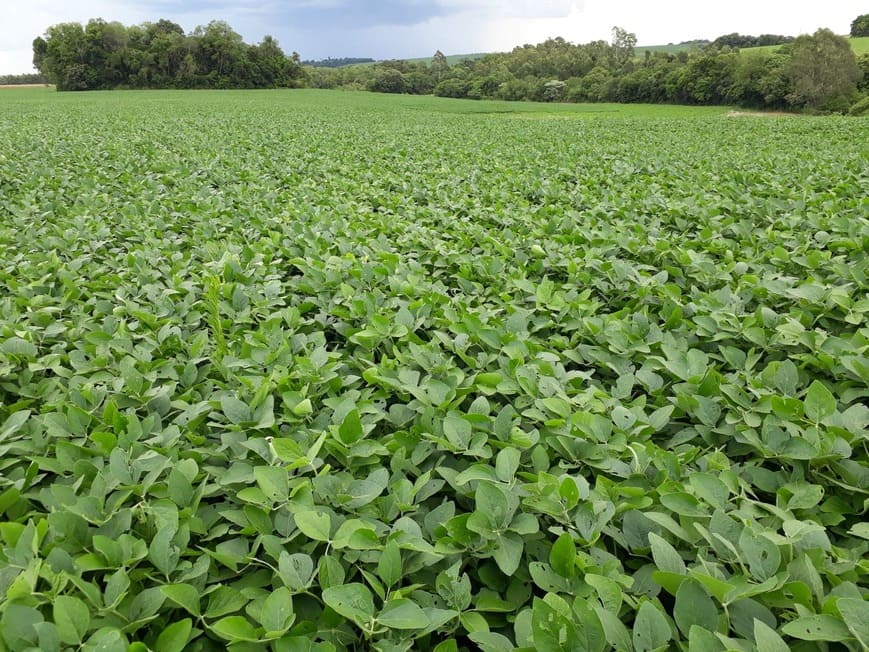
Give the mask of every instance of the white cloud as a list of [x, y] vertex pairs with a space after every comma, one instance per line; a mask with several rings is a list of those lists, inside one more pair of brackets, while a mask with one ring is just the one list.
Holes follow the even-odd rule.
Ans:
[[331, 22], [297, 24], [291, 19], [282, 19], [288, 8], [321, 10], [346, 6], [349, 14], [362, 14], [378, 0], [215, 0], [10, 0], [4, 8], [4, 19], [0, 26], [0, 74], [17, 73], [31, 70], [31, 41], [49, 26], [64, 21], [85, 22], [93, 16], [133, 24], [164, 17], [174, 20], [188, 30], [214, 19], [226, 20], [250, 42], [258, 41], [266, 32], [275, 36], [287, 51], [298, 50], [306, 59], [333, 56], [371, 56], [379, 58], [426, 56], [438, 49], [450, 53], [508, 50], [523, 43], [536, 43], [555, 35], [571, 41], [610, 40], [612, 26], [619, 25], [637, 34], [640, 44], [656, 44], [714, 37], [731, 32], [749, 34], [772, 33], [794, 35], [828, 27], [839, 33], [847, 33], [852, 18], [867, 11], [866, 0], [838, 0], [821, 4], [814, 0], [729, 0], [715, 3], [692, 0], [405, 0], [404, 5], [434, 16], [411, 25], [370, 27], [360, 23], [338, 26]]

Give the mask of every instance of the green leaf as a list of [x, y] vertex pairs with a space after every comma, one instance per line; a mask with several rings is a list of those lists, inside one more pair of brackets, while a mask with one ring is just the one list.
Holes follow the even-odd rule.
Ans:
[[856, 638], [863, 648], [869, 649], [869, 603], [863, 599], [851, 598], [839, 598], [836, 605], [847, 627]]
[[663, 613], [651, 602], [645, 601], [638, 610], [633, 629], [632, 638], [635, 652], [650, 652], [664, 646], [671, 640], [672, 632], [669, 624]]
[[570, 534], [564, 533], [557, 539], [550, 552], [550, 565], [553, 570], [560, 575], [566, 578], [572, 578], [576, 571], [575, 565], [576, 553], [576, 547], [573, 538]]
[[188, 584], [173, 584], [161, 586], [160, 589], [165, 596], [170, 600], [183, 608], [192, 615], [196, 616], [200, 616], [200, 592], [194, 587]]
[[508, 526], [518, 505], [518, 499], [510, 492], [498, 485], [487, 482], [480, 482], [475, 493], [476, 512], [492, 525], [494, 529], [502, 529]]
[[53, 619], [58, 631], [61, 641], [69, 645], [79, 645], [84, 639], [90, 625], [90, 612], [86, 604], [77, 598], [60, 594], [53, 602]]
[[777, 573], [781, 562], [781, 554], [777, 545], [761, 534], [754, 533], [750, 528], [746, 527], [742, 532], [739, 539], [739, 549], [744, 557], [749, 563], [752, 576], [761, 581], [768, 580]]
[[394, 541], [390, 541], [383, 549], [378, 564], [378, 575], [383, 581], [387, 587], [392, 587], [400, 582], [402, 575], [402, 565], [401, 552], [398, 544]]
[[232, 424], [239, 424], [244, 422], [248, 422], [252, 420], [251, 411], [247, 404], [232, 396], [224, 396], [221, 400], [221, 408], [224, 414]]
[[18, 337], [10, 337], [0, 344], [0, 350], [4, 353], [30, 359], [36, 358], [38, 354], [38, 350], [36, 346], [30, 342]]
[[23, 410], [12, 413], [0, 427], [0, 442], [20, 430], [27, 421], [31, 414], [31, 410]]
[[469, 447], [472, 433], [472, 428], [470, 423], [457, 414], [450, 412], [445, 419], [443, 423], [443, 429], [444, 435], [452, 445], [461, 450], [465, 450]]
[[289, 492], [289, 478], [287, 470], [283, 467], [269, 466], [258, 466], [253, 469], [254, 476], [259, 487], [268, 499], [277, 502], [283, 502], [288, 500]]
[[595, 606], [594, 611], [600, 621], [607, 639], [616, 651], [628, 651], [632, 649], [632, 640], [630, 632], [621, 620], [609, 609]]
[[353, 409], [346, 415], [339, 428], [339, 438], [345, 445], [350, 445], [360, 440], [363, 436], [363, 429], [359, 413], [357, 409]]
[[782, 626], [781, 631], [785, 634], [801, 640], [838, 642], [854, 638], [852, 634], [844, 623], [831, 615], [823, 614], [800, 617]]
[[285, 586], [272, 591], [263, 603], [260, 619], [260, 623], [266, 633], [284, 632], [289, 629], [294, 619], [293, 600], [291, 592]]
[[826, 418], [837, 413], [837, 403], [835, 398], [825, 385], [816, 379], [811, 384], [804, 400], [806, 417], [814, 423], [820, 423]]
[[183, 652], [186, 648], [192, 629], [192, 620], [187, 618], [169, 625], [161, 632], [155, 643], [155, 649], [164, 652]]
[[36, 627], [42, 623], [44, 619], [39, 611], [31, 607], [17, 603], [11, 602], [6, 604], [5, 608], [0, 618], [0, 636], [12, 650], [32, 647], [37, 641], [37, 632]]
[[653, 557], [658, 568], [663, 571], [683, 575], [687, 573], [687, 569], [685, 564], [681, 557], [674, 547], [661, 537], [651, 531], [648, 535]]
[[351, 620], [361, 627], [366, 626], [374, 619], [375, 611], [373, 596], [370, 590], [365, 586], [359, 583], [351, 583], [343, 585], [331, 587], [323, 591], [323, 601], [338, 614]]
[[218, 621], [212, 625], [212, 629], [222, 638], [231, 642], [243, 641], [252, 642], [257, 642], [259, 638], [256, 628], [244, 616], [228, 616]]
[[383, 609], [377, 617], [377, 621], [382, 625], [389, 628], [402, 630], [413, 629], [423, 629], [429, 626], [429, 619], [423, 610], [414, 602], [408, 599], [398, 598], [387, 602]]
[[512, 576], [520, 566], [524, 547], [524, 539], [516, 533], [508, 532], [497, 538], [496, 546], [493, 552], [493, 557], [501, 571], [508, 576]]
[[298, 553], [291, 555], [285, 551], [281, 551], [279, 559], [279, 575], [281, 579], [290, 590], [297, 593], [305, 590], [310, 583], [314, 570], [314, 563], [312, 558], [308, 555]]
[[688, 579], [681, 584], [676, 595], [673, 615], [678, 626], [684, 635], [688, 635], [692, 626], [698, 626], [712, 632], [716, 631], [718, 627], [719, 610], [704, 588], [696, 580]]
[[95, 632], [85, 643], [81, 648], [81, 652], [128, 652], [128, 645], [127, 640], [123, 632], [119, 629], [111, 627], [104, 627]]
[[505, 448], [498, 453], [496, 460], [496, 476], [501, 482], [510, 483], [515, 480], [515, 475], [519, 467], [521, 454], [516, 448]]
[[503, 635], [493, 632], [475, 632], [469, 635], [469, 639], [474, 642], [481, 652], [512, 652], [515, 648], [510, 640]]
[[778, 633], [760, 620], [754, 620], [754, 635], [758, 650], [762, 650], [765, 652], [789, 652], [790, 648], [780, 636]]
[[331, 527], [329, 515], [312, 510], [308, 510], [295, 513], [294, 517], [296, 525], [301, 532], [314, 541], [329, 542], [330, 536]]

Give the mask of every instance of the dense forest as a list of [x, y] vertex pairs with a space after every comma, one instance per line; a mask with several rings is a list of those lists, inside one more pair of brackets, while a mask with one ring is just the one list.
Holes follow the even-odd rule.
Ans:
[[[636, 35], [616, 26], [611, 40], [577, 44], [557, 38], [453, 65], [439, 50], [430, 61], [385, 61], [370, 65], [339, 65], [340, 58], [305, 66], [296, 52], [287, 56], [270, 35], [256, 45], [248, 45], [226, 22], [214, 21], [187, 34], [178, 24], [165, 20], [129, 27], [96, 19], [83, 26], [74, 22], [56, 25], [34, 41], [34, 66], [60, 90], [135, 88], [255, 88], [300, 87], [359, 89], [389, 93], [428, 94], [455, 98], [582, 102], [721, 104], [778, 109], [805, 109], [822, 112], [861, 113], [869, 104], [869, 54], [857, 59], [847, 39], [825, 29], [798, 37], [730, 34], [674, 52], [650, 52], [636, 57]], [[861, 16], [852, 23], [853, 36], [866, 29], [867, 17]], [[778, 45], [774, 49], [744, 50], [761, 45]]]

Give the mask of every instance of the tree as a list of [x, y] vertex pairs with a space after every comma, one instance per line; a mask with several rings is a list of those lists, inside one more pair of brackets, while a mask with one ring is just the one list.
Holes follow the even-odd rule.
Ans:
[[634, 49], [637, 43], [637, 38], [636, 34], [628, 32], [622, 28], [615, 26], [612, 30], [612, 37], [611, 50], [615, 66], [619, 67], [623, 66], [632, 60], [634, 56]]
[[544, 101], [551, 102], [556, 102], [560, 101], [564, 98], [566, 90], [566, 83], [559, 80], [550, 80], [545, 83], [543, 89], [543, 93], [542, 93]]
[[850, 35], [853, 37], [865, 37], [869, 36], [869, 14], [863, 14], [854, 19], [851, 25]]
[[447, 57], [439, 50], [437, 50], [434, 55], [431, 61], [431, 70], [434, 76], [435, 84], [439, 83], [445, 76], [449, 74], [450, 66]]
[[34, 64], [39, 72], [51, 80], [59, 90], [84, 90], [97, 88], [97, 74], [88, 64], [88, 47], [84, 27], [78, 23], [62, 23], [48, 28], [44, 37], [37, 38], [34, 42]]
[[793, 85], [793, 89], [787, 99], [792, 105], [818, 108], [831, 101], [855, 93], [857, 83], [862, 76], [854, 53], [847, 39], [837, 35], [828, 29], [820, 29], [812, 35], [800, 35], [790, 46], [791, 59], [787, 66], [787, 73]]
[[374, 92], [399, 94], [405, 92], [405, 80], [403, 74], [399, 71], [393, 68], [381, 68], [371, 82], [369, 89]]
[[240, 56], [244, 45], [241, 35], [236, 32], [224, 21], [212, 21], [205, 27], [199, 26], [194, 30], [193, 35], [197, 43], [198, 63], [199, 71], [208, 75], [214, 87], [232, 87], [238, 79]]

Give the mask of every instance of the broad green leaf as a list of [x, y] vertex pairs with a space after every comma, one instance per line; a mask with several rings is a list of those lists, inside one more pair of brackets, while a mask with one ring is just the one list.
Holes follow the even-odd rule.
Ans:
[[90, 612], [86, 604], [81, 599], [65, 595], [59, 595], [53, 602], [53, 618], [62, 642], [71, 645], [79, 645], [84, 639], [90, 625]]
[[402, 566], [401, 551], [398, 545], [395, 541], [390, 541], [383, 549], [377, 567], [378, 571], [378, 575], [383, 581], [387, 587], [392, 587], [400, 582], [402, 575]]
[[212, 627], [215, 633], [225, 640], [232, 642], [242, 641], [255, 642], [259, 640], [257, 630], [244, 616], [228, 616], [214, 623]]
[[11, 337], [0, 343], [0, 352], [29, 359], [35, 358], [38, 354], [38, 348], [30, 342], [19, 337]]
[[763, 535], [754, 533], [750, 528], [745, 528], [739, 538], [739, 548], [742, 554], [749, 564], [752, 575], [759, 581], [764, 581], [769, 579], [777, 573], [781, 562], [781, 554], [777, 545]]
[[339, 436], [342, 442], [347, 445], [353, 444], [363, 437], [363, 430], [358, 409], [352, 409], [345, 417], [339, 429]]
[[424, 611], [414, 602], [408, 599], [398, 598], [387, 602], [382, 610], [377, 616], [377, 621], [382, 625], [389, 628], [402, 630], [409, 629], [423, 629], [429, 626], [429, 620]]
[[168, 599], [185, 609], [190, 614], [196, 616], [200, 616], [200, 592], [194, 587], [188, 584], [174, 584], [161, 586], [161, 590]]
[[676, 594], [673, 615], [676, 622], [683, 634], [687, 636], [693, 626], [698, 626], [712, 632], [717, 631], [718, 623], [719, 609], [703, 587], [696, 580], [688, 579], [681, 584]]
[[255, 479], [259, 487], [268, 499], [276, 502], [288, 500], [289, 492], [289, 479], [287, 470], [283, 467], [269, 466], [258, 466], [253, 469]]
[[652, 552], [652, 555], [658, 568], [664, 571], [679, 574], [685, 574], [687, 571], [686, 565], [679, 554], [674, 547], [661, 537], [651, 531], [648, 536]]
[[323, 601], [337, 613], [351, 620], [360, 626], [366, 626], [375, 618], [375, 609], [372, 595], [370, 589], [359, 583], [351, 583], [343, 585], [331, 587], [323, 591]]
[[524, 546], [524, 539], [516, 533], [508, 532], [496, 538], [495, 548], [493, 552], [493, 557], [501, 571], [508, 576], [512, 576], [517, 570], [521, 563]]
[[189, 617], [170, 625], [163, 630], [158, 637], [155, 645], [156, 649], [167, 652], [182, 652], [186, 649], [192, 629], [192, 621]]
[[575, 572], [575, 567], [576, 549], [573, 538], [570, 534], [565, 533], [557, 539], [550, 552], [550, 565], [554, 571], [566, 578], [570, 578], [574, 576]]
[[820, 423], [826, 418], [836, 413], [837, 409], [837, 403], [835, 398], [825, 385], [816, 379], [811, 385], [804, 399], [806, 417], [811, 421], [815, 423]]
[[330, 519], [328, 515], [323, 513], [310, 510], [294, 513], [295, 524], [304, 535], [316, 541], [327, 542], [330, 540]]
[[842, 621], [830, 615], [822, 614], [800, 617], [783, 625], [781, 629], [782, 633], [801, 640], [834, 642], [843, 641], [853, 638], [852, 634]]
[[31, 410], [21, 410], [10, 415], [0, 427], [0, 442], [14, 434], [24, 426], [31, 414]]
[[252, 420], [251, 411], [247, 404], [236, 398], [231, 396], [224, 396], [221, 400], [221, 408], [224, 414], [231, 423], [238, 424]]
[[443, 431], [445, 436], [449, 442], [459, 449], [467, 449], [470, 443], [472, 432], [471, 424], [460, 416], [454, 413], [449, 413], [443, 422]]
[[862, 647], [869, 649], [869, 603], [863, 599], [849, 598], [841, 598], [835, 603], [846, 625]]
[[670, 626], [664, 614], [652, 603], [647, 601], [642, 603], [637, 613], [633, 628], [632, 639], [636, 652], [650, 652], [664, 646], [671, 640], [672, 634]]
[[759, 620], [754, 620], [754, 636], [759, 650], [774, 652], [788, 652], [790, 648], [775, 630]]
[[294, 619], [293, 602], [292, 593], [286, 588], [282, 587], [272, 591], [263, 603], [260, 618], [260, 623], [266, 632], [283, 632], [288, 630]]

